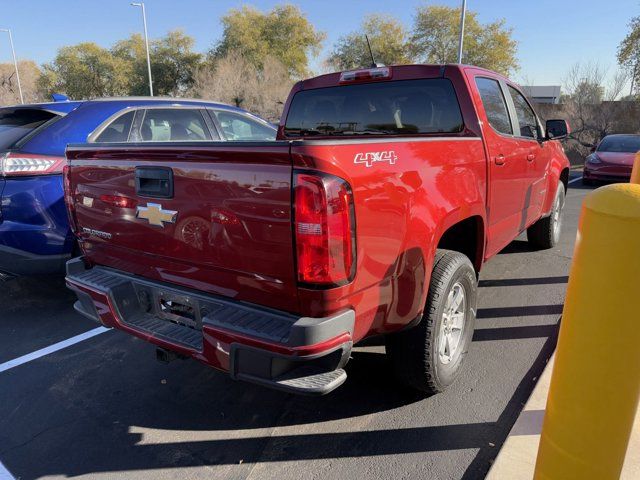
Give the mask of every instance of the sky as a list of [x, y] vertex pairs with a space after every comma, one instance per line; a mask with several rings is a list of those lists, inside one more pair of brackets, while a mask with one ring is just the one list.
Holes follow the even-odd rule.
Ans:
[[[518, 43], [519, 71], [512, 76], [517, 81], [527, 81], [538, 85], [561, 84], [570, 66], [578, 62], [593, 62], [612, 73], [617, 68], [616, 59], [617, 47], [628, 31], [628, 23], [632, 17], [640, 15], [640, 0], [535, 0], [467, 0], [468, 9], [478, 12], [479, 20], [485, 24], [504, 17]], [[141, 9], [130, 5], [129, 0], [0, 0], [1, 9], [0, 28], [12, 28], [17, 58], [34, 60], [39, 63], [52, 61], [59, 47], [89, 41], [107, 47], [133, 33], [142, 31]], [[265, 11], [284, 1], [256, 0], [243, 2], [226, 0], [145, 0], [150, 38], [160, 37], [170, 30], [180, 28], [196, 39], [196, 50], [204, 52], [213, 46], [222, 34], [220, 19], [229, 9], [249, 5]], [[336, 40], [341, 36], [357, 30], [364, 15], [372, 13], [387, 13], [395, 16], [410, 28], [417, 5], [443, 4], [458, 7], [461, 0], [293, 0], [288, 2], [298, 5], [316, 27], [327, 34], [321, 57], [327, 56]], [[0, 36], [0, 62], [11, 61], [9, 42]], [[322, 57], [313, 61], [311, 67], [319, 67]]]

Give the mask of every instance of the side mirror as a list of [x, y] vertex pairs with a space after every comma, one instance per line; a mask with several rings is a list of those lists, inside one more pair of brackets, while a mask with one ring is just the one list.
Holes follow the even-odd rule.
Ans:
[[546, 138], [549, 140], [557, 140], [565, 138], [569, 135], [570, 131], [568, 123], [564, 120], [556, 119], [551, 120], [546, 120]]
[[595, 152], [597, 148], [597, 146], [593, 145], [595, 146], [590, 147], [590, 151], [591, 153], [595, 153]]

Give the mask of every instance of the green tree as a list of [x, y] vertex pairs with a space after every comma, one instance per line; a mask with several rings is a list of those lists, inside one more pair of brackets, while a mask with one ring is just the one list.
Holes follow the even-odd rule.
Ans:
[[640, 17], [634, 17], [629, 24], [630, 31], [620, 44], [618, 51], [618, 63], [630, 73], [631, 79], [631, 94], [640, 90]]
[[[411, 42], [413, 51], [417, 58], [426, 63], [456, 63], [457, 55], [460, 21], [460, 9], [444, 6], [425, 6], [417, 9]], [[476, 12], [467, 11], [465, 27], [463, 62], [486, 68], [507, 75], [518, 69], [518, 65], [516, 57], [517, 43], [512, 37], [512, 29], [507, 27], [504, 19], [487, 24], [482, 24], [478, 21]]]
[[129, 75], [128, 82], [128, 95], [148, 95], [149, 93], [146, 53], [144, 38], [139, 34], [132, 34], [129, 38], [116, 42], [111, 49], [111, 54], [122, 62], [127, 65]]
[[153, 43], [152, 52], [152, 72], [154, 84], [154, 91], [161, 95], [181, 95], [193, 85], [195, 73], [202, 60], [202, 55], [193, 51], [194, 39], [179, 30], [168, 33], [165, 37]]
[[224, 29], [222, 39], [210, 53], [210, 58], [214, 59], [226, 57], [229, 52], [237, 52], [259, 69], [263, 67], [264, 59], [270, 56], [276, 59], [284, 65], [293, 77], [302, 77], [308, 73], [309, 56], [319, 54], [321, 44], [325, 36], [322, 32], [317, 31], [298, 8], [292, 5], [279, 5], [266, 14], [246, 5], [240, 9], [233, 9], [221, 19]]
[[410, 63], [412, 59], [407, 42], [407, 32], [403, 25], [396, 19], [387, 15], [373, 14], [365, 17], [361, 25], [360, 29], [340, 38], [336, 44], [328, 60], [329, 64], [337, 70], [344, 70], [365, 67], [371, 64], [371, 58], [366, 41], [365, 35], [368, 36], [376, 62], [382, 63], [386, 65]]
[[[187, 91], [193, 84], [195, 72], [201, 63], [202, 56], [193, 51], [194, 39], [181, 31], [177, 30], [168, 33], [165, 37], [150, 42], [150, 56], [154, 90], [154, 94], [174, 96], [180, 95]], [[143, 36], [135, 34], [127, 39], [117, 42], [111, 50], [114, 57], [128, 64], [131, 72], [129, 93], [133, 95], [147, 95], [149, 91], [146, 52]]]
[[39, 82], [40, 87], [45, 93], [61, 92], [75, 99], [83, 99], [108, 96], [125, 95], [129, 92], [129, 77], [130, 69], [128, 63], [115, 57], [107, 50], [94, 43], [87, 42], [61, 48], [53, 61], [43, 66], [43, 74]]

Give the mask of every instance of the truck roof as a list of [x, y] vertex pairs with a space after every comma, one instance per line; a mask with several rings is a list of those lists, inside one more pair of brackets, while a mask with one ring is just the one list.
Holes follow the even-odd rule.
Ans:
[[[504, 76], [496, 72], [478, 66], [463, 64], [406, 64], [402, 65], [389, 65], [393, 72], [402, 72], [402, 79], [406, 79], [412, 76], [419, 78], [423, 76], [443, 76], [445, 69], [456, 69], [460, 70], [475, 69], [487, 72], [489, 75], [511, 82], [511, 81]], [[300, 81], [298, 84], [300, 89], [305, 89], [320, 88], [338, 85], [341, 75], [346, 72], [350, 72], [356, 70], [366, 70], [370, 67], [363, 67], [365, 68], [351, 70], [339, 71], [321, 75]]]

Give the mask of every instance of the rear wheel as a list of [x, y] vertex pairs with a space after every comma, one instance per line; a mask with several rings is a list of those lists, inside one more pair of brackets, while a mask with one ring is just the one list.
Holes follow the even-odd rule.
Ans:
[[527, 230], [527, 238], [530, 244], [535, 247], [541, 249], [546, 249], [553, 248], [559, 242], [560, 238], [564, 214], [565, 194], [565, 188], [563, 183], [559, 183], [551, 212], [549, 216], [540, 219]]
[[476, 314], [477, 280], [475, 271], [469, 259], [461, 253], [445, 250], [438, 250], [435, 258], [427, 300], [425, 312], [419, 324], [408, 330], [387, 336], [386, 349], [396, 377], [404, 384], [427, 394], [434, 394], [442, 391], [452, 384], [459, 374], [472, 338]]

